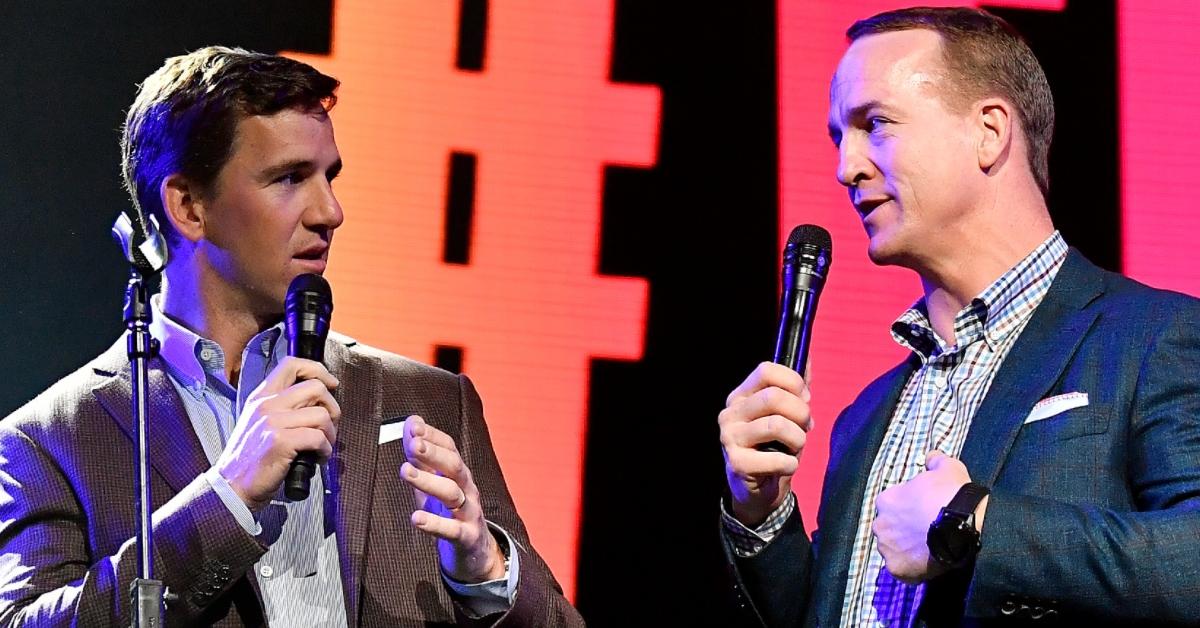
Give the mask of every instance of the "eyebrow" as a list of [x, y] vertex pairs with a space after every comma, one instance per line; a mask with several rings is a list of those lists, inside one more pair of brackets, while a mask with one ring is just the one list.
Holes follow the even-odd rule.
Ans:
[[[262, 172], [263, 180], [271, 181], [290, 172], [299, 170], [316, 171], [316, 165], [314, 161], [299, 159], [285, 162], [270, 167]], [[325, 174], [329, 180], [336, 178], [340, 173], [345, 163], [340, 158], [325, 171]]]

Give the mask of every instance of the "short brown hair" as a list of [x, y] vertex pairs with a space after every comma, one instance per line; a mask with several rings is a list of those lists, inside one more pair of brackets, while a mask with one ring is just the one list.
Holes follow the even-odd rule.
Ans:
[[164, 178], [179, 172], [203, 189], [209, 189], [231, 154], [238, 121], [250, 116], [272, 114], [291, 108], [328, 111], [335, 104], [338, 81], [301, 62], [279, 56], [256, 53], [237, 48], [213, 46], [169, 59], [143, 82], [126, 117], [121, 144], [123, 182], [142, 221], [154, 214], [169, 237], [173, 232], [164, 214], [159, 191]]
[[1052, 93], [1042, 67], [1020, 34], [1004, 20], [985, 11], [969, 8], [914, 7], [881, 13], [854, 23], [846, 33], [851, 42], [867, 35], [903, 30], [922, 29], [936, 31], [941, 37], [943, 62], [947, 69], [952, 91], [945, 96], [950, 107], [963, 108], [971, 101], [988, 96], [1001, 96], [1013, 104], [1027, 139], [1029, 166], [1044, 197], [1049, 193], [1049, 152], [1053, 134], [1055, 113]]

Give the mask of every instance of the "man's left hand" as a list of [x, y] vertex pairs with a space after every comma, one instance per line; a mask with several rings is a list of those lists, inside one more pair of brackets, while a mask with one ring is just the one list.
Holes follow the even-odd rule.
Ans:
[[401, 467], [401, 477], [414, 488], [419, 508], [411, 516], [412, 526], [437, 538], [441, 566], [446, 575], [456, 581], [470, 584], [503, 578], [505, 573], [504, 558], [484, 518], [479, 491], [452, 438], [424, 421], [421, 417], [414, 415], [405, 420], [403, 439], [407, 461]]
[[[928, 581], [944, 572], [948, 569], [930, 557], [927, 539], [930, 526], [943, 508], [949, 504], [961, 487], [970, 481], [969, 473], [962, 462], [934, 449], [926, 456], [926, 470], [904, 483], [889, 488], [880, 493], [876, 501], [876, 516], [872, 529], [878, 541], [878, 547], [888, 571], [899, 580], [912, 584]], [[982, 516], [986, 501], [976, 510], [976, 526], [982, 530]]]

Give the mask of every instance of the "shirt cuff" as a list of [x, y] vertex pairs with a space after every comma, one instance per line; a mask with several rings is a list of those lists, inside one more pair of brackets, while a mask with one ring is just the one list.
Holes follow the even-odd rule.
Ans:
[[736, 556], [740, 558], [747, 558], [755, 556], [763, 550], [783, 528], [787, 520], [796, 508], [796, 500], [794, 494], [789, 492], [783, 503], [773, 512], [769, 515], [765, 521], [753, 530], [747, 527], [730, 514], [723, 498], [721, 502], [722, 518], [724, 535], [729, 542]]
[[211, 487], [242, 528], [248, 533], [255, 536], [261, 534], [262, 528], [247, 505], [238, 496], [226, 479], [220, 475], [215, 466], [211, 467], [203, 475]]
[[506, 574], [502, 577], [494, 580], [471, 584], [463, 583], [452, 579], [442, 570], [443, 580], [461, 604], [474, 614], [479, 617], [510, 610], [514, 602], [519, 575], [519, 553], [513, 549], [517, 547], [506, 531], [491, 522], [487, 523], [505, 558]]

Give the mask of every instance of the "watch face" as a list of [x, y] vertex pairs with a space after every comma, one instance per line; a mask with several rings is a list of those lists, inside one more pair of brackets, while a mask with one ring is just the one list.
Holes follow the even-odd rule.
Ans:
[[971, 521], [957, 513], [950, 513], [943, 511], [936, 521], [931, 525], [927, 539], [931, 557], [944, 565], [951, 566], [959, 566], [969, 560], [979, 548], [979, 535]]

